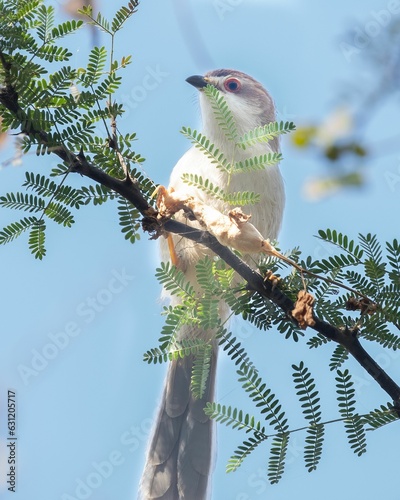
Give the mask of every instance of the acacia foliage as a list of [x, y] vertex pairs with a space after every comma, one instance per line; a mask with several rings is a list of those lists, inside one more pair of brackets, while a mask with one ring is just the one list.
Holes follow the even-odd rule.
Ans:
[[[142, 156], [132, 149], [135, 133], [120, 134], [115, 123], [123, 112], [123, 105], [118, 103], [117, 93], [122, 78], [120, 73], [130, 62], [129, 55], [115, 61], [112, 55], [116, 34], [136, 10], [137, 3], [133, 1], [119, 10], [110, 22], [99, 13], [95, 18], [90, 8], [81, 9], [87, 20], [109, 36], [111, 50], [103, 46], [91, 48], [85, 68], [73, 68], [69, 63], [72, 53], [62, 45], [64, 39], [83, 27], [83, 21], [69, 21], [56, 25], [53, 6], [46, 7], [41, 0], [0, 0], [0, 97], [18, 96], [18, 108], [9, 109], [0, 98], [0, 112], [3, 130], [22, 131], [21, 149], [25, 154], [34, 149], [38, 155], [46, 155], [61, 147], [79, 154], [108, 174], [122, 180], [129, 173], [149, 203], [155, 185], [141, 170]], [[171, 294], [180, 296], [180, 305], [163, 309], [166, 319], [157, 345], [146, 352], [143, 358], [149, 363], [164, 362], [180, 356], [193, 355], [192, 391], [197, 398], [203, 395], [209, 373], [213, 345], [202, 339], [179, 339], [177, 332], [184, 326], [215, 331], [216, 340], [235, 365], [239, 382], [255, 409], [251, 413], [232, 405], [209, 402], [205, 409], [207, 415], [246, 434], [227, 463], [227, 472], [235, 471], [248, 455], [265, 442], [271, 442], [267, 476], [272, 483], [278, 482], [283, 475], [289, 443], [294, 432], [304, 432], [304, 462], [308, 471], [314, 471], [320, 462], [327, 425], [333, 422], [324, 412], [317, 378], [302, 361], [292, 365], [294, 389], [305, 426], [294, 429], [280, 399], [251, 360], [244, 346], [219, 318], [219, 300], [225, 301], [234, 315], [241, 316], [261, 330], [275, 329], [287, 339], [297, 342], [303, 340], [304, 332], [273, 303], [233, 280], [234, 272], [220, 260], [206, 258], [197, 264], [197, 278], [202, 293], [197, 294], [182, 272], [168, 264], [162, 264], [157, 271], [158, 280]], [[316, 297], [315, 314], [337, 327], [354, 333], [360, 338], [394, 350], [400, 347], [398, 332], [400, 325], [400, 245], [396, 239], [383, 246], [374, 234], [360, 235], [355, 240], [330, 228], [319, 232], [319, 238], [333, 245], [335, 250], [328, 258], [316, 261], [309, 257], [303, 259], [298, 248], [286, 255], [313, 274], [303, 274], [272, 258], [266, 258], [259, 263], [260, 272], [282, 274], [277, 286], [294, 301], [298, 291], [304, 287]], [[71, 227], [79, 210], [90, 204], [99, 205], [115, 199], [123, 236], [132, 243], [138, 240], [141, 216], [138, 210], [119, 194], [102, 185], [88, 184], [77, 187], [67, 183], [72, 172], [71, 164], [66, 161], [53, 167], [49, 173], [26, 173], [22, 192], [4, 193], [0, 198], [0, 207], [26, 212], [20, 219], [0, 230], [0, 244], [9, 243], [28, 231], [28, 246], [36, 258], [42, 259], [46, 253], [46, 222], [54, 222], [64, 227]], [[377, 429], [399, 419], [393, 405], [389, 403], [362, 415], [358, 410], [352, 377], [346, 366], [350, 355], [342, 344], [333, 349], [326, 338], [319, 334], [306, 341], [310, 348], [332, 349], [329, 367], [334, 374], [339, 415], [333, 420], [342, 422], [351, 448], [358, 456], [366, 452], [366, 431]], [[258, 142], [265, 143], [294, 129], [292, 122], [275, 122], [249, 131], [239, 138], [233, 116], [223, 96], [209, 85], [204, 91], [211, 103], [222, 130], [235, 147], [245, 150]], [[220, 169], [229, 175], [246, 175], [250, 172], [266, 168], [282, 160], [281, 153], [268, 153], [237, 162], [228, 160], [206, 136], [185, 126], [181, 132]], [[197, 175], [184, 175], [184, 181], [227, 203], [245, 205], [258, 203], [255, 193], [229, 193]]]
[[[111, 124], [123, 114], [123, 107], [114, 97], [122, 81], [121, 72], [130, 62], [130, 55], [117, 60], [113, 59], [112, 51], [103, 46], [92, 48], [89, 52], [86, 67], [72, 68], [70, 61], [72, 54], [70, 50], [62, 45], [67, 37], [82, 29], [85, 23], [80, 19], [55, 24], [55, 11], [53, 6], [46, 6], [42, 0], [26, 0], [0, 1], [0, 34], [0, 82], [5, 93], [16, 92], [19, 110], [10, 110], [0, 102], [1, 124], [3, 131], [16, 130], [23, 133], [18, 144], [24, 154], [35, 148], [37, 156], [50, 154], [58, 147], [83, 154], [87, 159], [106, 172], [118, 178], [123, 178], [124, 170], [117, 156], [123, 157], [124, 165], [137, 180], [143, 192], [149, 197], [155, 186], [142, 172], [140, 165], [145, 159], [132, 149], [136, 133], [114, 133]], [[68, 161], [53, 166], [50, 172], [39, 174], [27, 172], [24, 184], [25, 192], [7, 193], [0, 197], [0, 206], [34, 214], [11, 223], [0, 231], [0, 244], [9, 242], [29, 231], [29, 248], [36, 258], [42, 259], [46, 253], [45, 240], [46, 225], [49, 220], [68, 228], [74, 224], [77, 211], [90, 204], [98, 205], [117, 198], [120, 227], [125, 238], [132, 242], [139, 238], [140, 216], [138, 210], [114, 192], [101, 185], [87, 184], [77, 187], [67, 182], [72, 168]], [[137, 2], [129, 2], [128, 6], [121, 7], [109, 23], [100, 13], [94, 18], [90, 7], [83, 8], [81, 13], [87, 16], [87, 21], [108, 33], [112, 48], [116, 33], [136, 10]]]

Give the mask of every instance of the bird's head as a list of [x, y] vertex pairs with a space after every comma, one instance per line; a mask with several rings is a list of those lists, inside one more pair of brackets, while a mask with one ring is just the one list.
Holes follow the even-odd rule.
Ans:
[[[196, 75], [189, 77], [186, 81], [201, 91], [203, 89], [208, 85], [211, 85], [218, 89], [224, 97], [232, 114], [237, 126], [238, 132], [241, 135], [258, 126], [266, 124], [275, 120], [275, 107], [272, 99], [270, 95], [259, 82], [250, 76], [242, 72], [229, 69], [220, 69], [208, 72], [204, 76]], [[219, 128], [215, 115], [208, 98], [201, 92], [200, 101], [204, 129], [205, 133], [213, 134], [214, 130]]]

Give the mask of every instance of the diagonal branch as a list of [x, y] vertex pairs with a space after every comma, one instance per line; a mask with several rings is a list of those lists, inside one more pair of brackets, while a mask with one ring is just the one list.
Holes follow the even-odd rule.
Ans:
[[[206, 231], [201, 231], [171, 219], [161, 220], [157, 217], [158, 213], [148, 202], [141, 192], [138, 182], [129, 176], [122, 180], [109, 175], [88, 161], [82, 152], [77, 154], [69, 150], [63, 145], [52, 145], [49, 137], [44, 131], [35, 129], [33, 123], [28, 121], [26, 114], [19, 105], [18, 96], [11, 84], [6, 79], [6, 86], [0, 89], [0, 103], [13, 113], [21, 122], [26, 124], [22, 132], [37, 138], [44, 144], [50, 146], [51, 152], [59, 157], [69, 168], [71, 172], [75, 172], [87, 177], [105, 186], [121, 195], [136, 207], [143, 216], [142, 224], [144, 230], [157, 236], [164, 230], [181, 235], [195, 242], [206, 246], [222, 259], [240, 275], [247, 282], [248, 287], [274, 303], [285, 313], [289, 321], [297, 322], [292, 315], [294, 304], [291, 299], [269, 281], [264, 279], [260, 274], [252, 269], [226, 247], [220, 244], [215, 237]], [[356, 332], [340, 328], [314, 317], [315, 323], [312, 328], [328, 339], [344, 346], [358, 362], [377, 382], [392, 399], [400, 414], [400, 388], [366, 351], [358, 340]], [[0, 52], [0, 61], [7, 72], [7, 63]]]
[[[269, 281], [264, 279], [260, 274], [252, 269], [226, 247], [222, 246], [209, 232], [197, 230], [173, 220], [170, 220], [164, 223], [164, 228], [169, 232], [179, 234], [195, 242], [203, 244], [214, 252], [239, 274], [247, 283], [250, 288], [269, 300], [282, 309], [290, 321], [295, 321], [292, 316], [294, 305], [293, 301], [283, 292]], [[336, 327], [314, 316], [315, 323], [311, 328], [330, 340], [342, 345], [376, 381], [382, 388], [393, 399], [395, 406], [400, 408], [400, 388], [394, 381], [374, 360], [363, 347], [357, 337], [356, 332]]]

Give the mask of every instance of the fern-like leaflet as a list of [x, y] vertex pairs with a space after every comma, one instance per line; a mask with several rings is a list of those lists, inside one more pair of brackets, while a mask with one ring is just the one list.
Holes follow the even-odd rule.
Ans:
[[286, 134], [294, 130], [295, 130], [295, 125], [291, 122], [272, 122], [262, 126], [260, 126], [248, 132], [241, 137], [237, 141], [237, 146], [243, 149], [245, 149], [258, 143], [268, 143], [273, 139], [281, 135]]
[[399, 420], [399, 416], [398, 411], [390, 402], [386, 405], [381, 405], [380, 408], [376, 409], [372, 411], [368, 414], [362, 416], [362, 420], [365, 425], [370, 425], [365, 430], [370, 431], [376, 430], [384, 426]]
[[351, 379], [351, 376], [348, 370], [341, 371], [337, 369], [336, 386], [337, 398], [340, 416], [345, 419], [344, 424], [349, 443], [352, 450], [359, 456], [366, 452], [366, 442], [365, 433], [363, 425], [363, 419], [355, 411], [355, 395], [354, 384]]
[[22, 184], [25, 188], [35, 190], [39, 195], [47, 197], [53, 196], [54, 199], [74, 208], [79, 209], [84, 203], [81, 191], [73, 188], [64, 184], [61, 185], [56, 183], [43, 175], [26, 172], [25, 175], [26, 181]]
[[268, 153], [261, 155], [257, 156], [248, 158], [242, 161], [236, 162], [231, 169], [232, 175], [237, 174], [246, 173], [254, 171], [263, 170], [269, 166], [275, 165], [282, 160], [282, 153]]
[[34, 256], [38, 259], [42, 260], [46, 253], [45, 244], [45, 232], [46, 226], [44, 220], [38, 219], [32, 224], [28, 242], [29, 248]]
[[389, 265], [391, 269], [389, 272], [389, 277], [399, 290], [400, 288], [400, 245], [397, 239], [394, 239], [391, 243], [387, 242], [386, 246], [387, 250], [387, 257]]
[[204, 155], [208, 157], [215, 166], [224, 172], [229, 173], [232, 168], [230, 164], [227, 160], [222, 152], [212, 144], [210, 140], [203, 134], [191, 129], [190, 127], [182, 127], [181, 133], [191, 141], [194, 146], [204, 153]]
[[218, 331], [216, 335], [219, 344], [228, 355], [235, 364], [237, 366], [244, 370], [249, 369], [256, 370], [250, 358], [245, 349], [239, 341], [234, 337], [232, 333], [221, 327]]
[[187, 281], [185, 276], [183, 272], [168, 262], [167, 263], [161, 262], [160, 267], [156, 269], [156, 277], [161, 285], [172, 295], [176, 295], [185, 298], [190, 298], [194, 300], [195, 294], [193, 286]]
[[204, 93], [208, 98], [211, 104], [211, 106], [214, 112], [214, 115], [219, 125], [221, 130], [229, 141], [236, 143], [238, 136], [236, 125], [233, 115], [224, 97], [218, 90], [215, 86], [211, 85], [207, 85], [204, 89]]
[[46, 205], [44, 199], [30, 194], [25, 194], [17, 192], [18, 193], [8, 193], [0, 198], [0, 206], [7, 208], [22, 210], [30, 212], [39, 212], [43, 211]]
[[52, 6], [47, 7], [41, 4], [37, 10], [38, 24], [37, 30], [37, 34], [39, 38], [43, 43], [47, 43], [51, 39], [51, 35], [52, 29], [54, 25], [54, 7]]
[[369, 233], [365, 236], [360, 234], [359, 236], [361, 245], [366, 253], [367, 257], [364, 262], [364, 267], [366, 275], [374, 286], [374, 291], [373, 298], [378, 300], [385, 283], [386, 264], [382, 258], [382, 249], [375, 235]]
[[284, 472], [285, 462], [288, 447], [289, 439], [289, 433], [283, 433], [275, 436], [273, 440], [271, 445], [270, 456], [268, 464], [268, 478], [271, 484], [275, 484], [279, 482]]
[[0, 244], [4, 244], [8, 243], [12, 241], [26, 231], [33, 227], [32, 226], [37, 224], [37, 217], [26, 217], [18, 221], [14, 222], [3, 228], [0, 232]]
[[244, 429], [247, 433], [252, 432], [257, 432], [265, 435], [265, 426], [262, 425], [261, 421], [256, 421], [254, 417], [247, 413], [245, 413], [241, 410], [217, 403], [211, 402], [206, 404], [204, 411], [206, 415], [220, 423], [230, 426], [234, 429], [240, 430]]
[[194, 357], [191, 378], [191, 389], [192, 393], [195, 398], [201, 398], [204, 396], [207, 386], [207, 381], [210, 373], [211, 363], [216, 361], [213, 355], [213, 345], [210, 343], [203, 342], [203, 346], [199, 347]]
[[257, 371], [246, 367], [237, 371], [240, 383], [249, 396], [264, 415], [266, 420], [277, 432], [271, 445], [270, 456], [268, 464], [268, 476], [271, 483], [277, 483], [280, 479], [283, 473], [289, 437], [287, 420], [278, 399], [266, 385], [262, 380]]
[[247, 439], [240, 445], [238, 447], [230, 458], [227, 464], [226, 469], [227, 473], [236, 471], [244, 461], [246, 457], [250, 455], [258, 445], [262, 443], [267, 438], [256, 435]]
[[322, 446], [324, 438], [324, 426], [321, 422], [320, 400], [318, 391], [316, 389], [315, 382], [308, 369], [302, 361], [298, 366], [292, 364], [295, 387], [301, 405], [303, 414], [309, 425], [307, 429], [307, 435], [305, 440], [304, 457], [306, 467], [309, 472], [316, 470], [322, 455]]
[[187, 173], [182, 174], [182, 180], [190, 186], [194, 186], [203, 191], [215, 199], [225, 202], [233, 206], [239, 206], [254, 205], [260, 201], [260, 195], [253, 192], [226, 192], [221, 188], [213, 184], [209, 179], [205, 179], [197, 174]]
[[138, 231], [140, 227], [140, 223], [139, 220], [140, 214], [138, 210], [124, 198], [119, 197], [118, 202], [118, 209], [119, 221], [121, 228], [122, 233], [124, 234], [125, 239], [133, 243], [140, 238]]
[[341, 367], [344, 362], [348, 359], [349, 354], [346, 348], [339, 344], [335, 349], [331, 357], [330, 364], [329, 362], [329, 367], [331, 371], [334, 371]]
[[86, 69], [79, 72], [79, 78], [82, 85], [87, 88], [97, 84], [103, 74], [107, 58], [107, 52], [105, 47], [94, 47], [91, 51], [89, 55], [89, 61]]

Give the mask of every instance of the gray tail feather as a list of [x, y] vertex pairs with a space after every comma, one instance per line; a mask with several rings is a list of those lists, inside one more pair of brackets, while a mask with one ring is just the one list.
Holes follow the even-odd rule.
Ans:
[[144, 470], [141, 481], [139, 500], [205, 500], [207, 496], [208, 485], [212, 460], [213, 423], [204, 413], [203, 409], [208, 401], [213, 401], [214, 391], [217, 355], [215, 351], [211, 361], [211, 368], [206, 390], [203, 399], [194, 399], [190, 390], [190, 385], [193, 357], [189, 356], [171, 361], [165, 383], [163, 395], [153, 434], [148, 451]]

